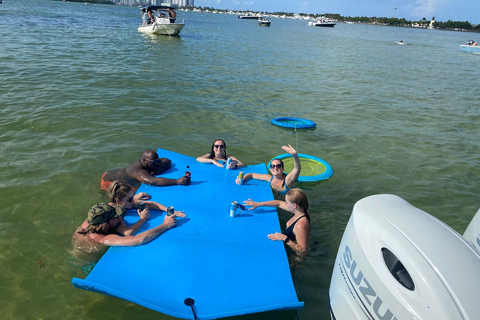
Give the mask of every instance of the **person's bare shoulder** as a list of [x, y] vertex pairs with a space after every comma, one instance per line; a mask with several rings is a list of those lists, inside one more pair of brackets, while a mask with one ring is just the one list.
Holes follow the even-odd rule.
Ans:
[[149, 172], [141, 165], [140, 160], [137, 160], [126, 168], [126, 170], [127, 174], [133, 177], [138, 179], [138, 177], [143, 176], [146, 174], [151, 176]]

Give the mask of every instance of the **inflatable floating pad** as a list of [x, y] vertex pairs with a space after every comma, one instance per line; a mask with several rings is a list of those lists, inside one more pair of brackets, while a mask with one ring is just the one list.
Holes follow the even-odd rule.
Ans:
[[315, 128], [316, 126], [315, 122], [306, 119], [290, 117], [280, 117], [278, 118], [274, 118], [271, 122], [272, 124], [286, 128], [303, 129]]
[[[253, 211], [245, 212], [234, 218], [229, 217], [229, 208], [232, 201], [242, 202], [249, 198], [261, 200], [273, 200], [272, 191], [267, 182], [251, 180], [240, 186], [234, 183], [239, 170], [227, 170], [211, 164], [198, 163], [193, 158], [159, 148], [158, 155], [172, 160], [172, 167], [162, 177], [177, 178], [183, 175], [188, 164], [192, 173], [192, 184], [188, 186], [154, 187], [142, 185], [137, 192], [146, 192], [152, 195], [153, 200], [186, 212], [187, 218], [178, 218], [178, 225], [147, 244], [135, 247], [111, 247], [85, 279], [73, 278], [72, 283], [75, 287], [124, 299], [154, 310], [177, 318], [194, 319], [192, 308], [183, 302], [188, 298], [194, 299], [193, 309], [199, 319], [210, 319], [275, 310], [298, 309], [303, 308], [303, 302], [299, 302], [295, 291], [283, 242], [268, 240], [267, 234], [281, 231], [275, 208], [259, 208]], [[164, 218], [164, 212], [151, 211], [151, 216], [139, 232], [161, 224]], [[240, 169], [246, 172], [266, 173], [265, 165], [261, 164]], [[130, 210], [124, 219], [130, 224], [138, 220], [138, 215]]]
[[[310, 155], [302, 154], [298, 154], [300, 160], [301, 166], [301, 171], [300, 175], [296, 181], [303, 182], [312, 182], [324, 180], [328, 179], [332, 176], [334, 172], [331, 166], [324, 160]], [[286, 174], [292, 171], [294, 167], [294, 162], [293, 157], [289, 154], [283, 154], [273, 158], [268, 164], [268, 167], [270, 167], [270, 163], [275, 159], [281, 159], [284, 163], [284, 167]]]

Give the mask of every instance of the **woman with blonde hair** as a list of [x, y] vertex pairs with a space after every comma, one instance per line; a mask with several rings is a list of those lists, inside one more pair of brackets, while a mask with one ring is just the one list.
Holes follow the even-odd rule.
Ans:
[[149, 209], [153, 209], [166, 212], [167, 208], [163, 205], [152, 201], [145, 201], [146, 208], [136, 210], [139, 216], [139, 221], [127, 227], [123, 219], [124, 213], [133, 208], [138, 208], [140, 200], [150, 197], [146, 193], [140, 193], [134, 197], [131, 187], [115, 180], [109, 188], [108, 193], [110, 199], [110, 203], [100, 203], [93, 206], [89, 211], [86, 220], [76, 230], [73, 235], [72, 240], [73, 248], [87, 253], [100, 252], [103, 254], [109, 246], [132, 246], [141, 245], [147, 243], [169, 229], [175, 226], [177, 217], [186, 217], [182, 211], [175, 211], [173, 215], [169, 216], [166, 215], [161, 225], [138, 234], [133, 235], [148, 219], [150, 215]]
[[288, 191], [285, 197], [285, 201], [276, 200], [261, 202], [256, 202], [250, 199], [244, 201], [244, 205], [251, 206], [250, 210], [263, 206], [276, 207], [292, 213], [291, 217], [286, 224], [286, 228], [283, 233], [276, 232], [268, 235], [268, 238], [273, 241], [283, 241], [288, 246], [298, 253], [304, 253], [307, 249], [310, 232], [310, 217], [308, 213], [309, 204], [307, 196], [305, 192], [297, 187]]

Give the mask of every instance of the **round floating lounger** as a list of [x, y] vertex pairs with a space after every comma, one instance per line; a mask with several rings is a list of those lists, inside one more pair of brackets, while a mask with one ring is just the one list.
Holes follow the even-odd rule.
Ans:
[[315, 122], [306, 119], [290, 117], [277, 117], [279, 118], [274, 118], [271, 122], [272, 124], [286, 128], [303, 129], [315, 128], [316, 126]]
[[[331, 166], [325, 161], [319, 158], [310, 155], [302, 154], [298, 154], [301, 164], [302, 169], [297, 181], [302, 182], [312, 182], [324, 180], [329, 179], [333, 174], [333, 170]], [[288, 173], [292, 171], [294, 167], [294, 160], [292, 155], [288, 154], [283, 154], [273, 158], [268, 164], [269, 168], [271, 163], [274, 159], [279, 159], [283, 160], [285, 173]]]

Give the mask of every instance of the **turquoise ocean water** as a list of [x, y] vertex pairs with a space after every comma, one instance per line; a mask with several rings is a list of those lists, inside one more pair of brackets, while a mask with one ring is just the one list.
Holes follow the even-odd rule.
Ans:
[[[305, 302], [305, 308], [298, 312], [299, 319], [329, 319], [328, 292], [330, 277], [339, 243], [355, 202], [369, 195], [387, 193], [399, 195], [414, 205], [432, 214], [462, 233], [480, 206], [480, 121], [479, 78], [480, 56], [460, 52], [459, 45], [479, 34], [363, 25], [339, 24], [332, 29], [308, 27], [306, 21], [273, 19], [271, 28], [259, 28], [255, 21], [238, 20], [236, 16], [179, 12], [186, 25], [179, 38], [151, 37], [138, 33], [136, 27], [140, 20], [138, 8], [40, 0], [4, 0], [0, 8], [0, 285], [0, 312], [2, 319], [170, 319], [166, 316], [126, 301], [72, 288], [71, 277], [84, 277], [83, 270], [68, 265], [71, 234], [83, 220], [92, 205], [106, 199], [98, 190], [100, 176], [106, 170], [134, 162], [145, 149], [160, 147], [192, 156], [206, 154], [214, 138], [226, 139], [229, 152], [248, 164], [265, 163], [280, 153], [282, 144], [291, 144], [301, 152], [319, 157], [331, 163], [335, 173], [331, 179], [320, 183], [299, 185], [310, 195], [313, 251], [294, 276], [299, 299]], [[296, 132], [270, 125], [271, 119], [279, 116], [293, 116], [311, 119], [317, 123], [316, 130]], [[276, 312], [239, 317], [235, 319], [294, 319], [294, 312]], [[393, 43], [404, 39], [403, 47]]]

